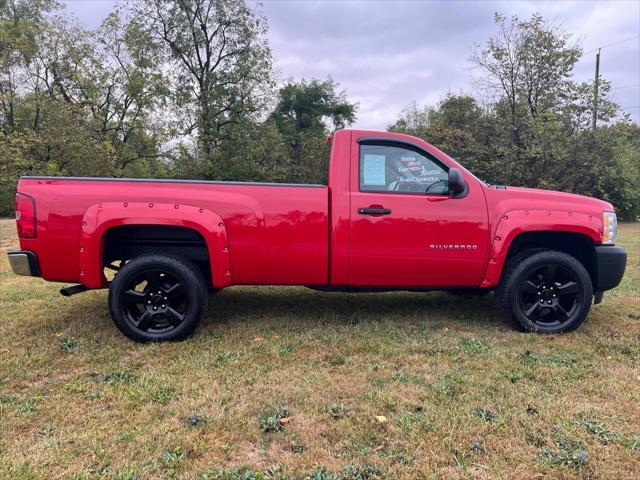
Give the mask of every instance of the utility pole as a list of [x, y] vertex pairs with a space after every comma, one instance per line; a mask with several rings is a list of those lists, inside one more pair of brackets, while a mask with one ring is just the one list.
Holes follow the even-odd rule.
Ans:
[[593, 112], [592, 127], [595, 132], [596, 129], [597, 118], [598, 98], [599, 76], [600, 51], [601, 49], [599, 48], [596, 54], [595, 74], [594, 85], [594, 99]]

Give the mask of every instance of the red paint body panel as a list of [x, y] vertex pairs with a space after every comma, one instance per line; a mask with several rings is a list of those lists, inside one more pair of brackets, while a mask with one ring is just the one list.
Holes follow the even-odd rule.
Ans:
[[[89, 208], [100, 203], [186, 205], [194, 208], [180, 210], [179, 218], [172, 216], [161, 217], [153, 209], [149, 209], [146, 220], [140, 220], [141, 213], [137, 211], [129, 219], [125, 216], [108, 224], [112, 226], [140, 223], [148, 225], [154, 218], [164, 221], [158, 223], [182, 226], [201, 225], [199, 232], [208, 231], [214, 226], [198, 212], [200, 208], [214, 214], [224, 222], [229, 248], [229, 260], [234, 284], [326, 284], [328, 280], [328, 190], [324, 187], [300, 186], [273, 186], [254, 184], [247, 185], [214, 183], [142, 182], [50, 179], [21, 179], [17, 189], [36, 199], [36, 208], [38, 236], [34, 240], [21, 239], [21, 248], [35, 252], [39, 258], [43, 279], [64, 282], [84, 282], [80, 275], [80, 248], [83, 218]], [[101, 256], [92, 258], [98, 268]], [[218, 256], [214, 254], [212, 263], [218, 262]], [[102, 236], [106, 229], [102, 228], [98, 231]]]
[[[486, 203], [480, 182], [466, 172], [462, 172], [470, 190], [463, 199], [440, 195], [428, 195], [404, 194], [396, 192], [359, 192], [358, 166], [359, 152], [357, 148], [351, 150], [351, 229], [350, 284], [360, 286], [405, 286], [409, 287], [468, 286], [478, 286], [485, 268], [489, 242]], [[449, 167], [459, 167], [452, 160], [424, 141], [407, 136], [384, 132], [374, 136], [410, 140], [438, 158]], [[365, 216], [358, 214], [358, 208], [367, 208], [374, 205], [390, 209], [392, 214], [382, 217]], [[431, 246], [457, 245], [471, 245], [474, 249], [435, 249]], [[353, 132], [354, 142], [363, 137], [371, 136], [371, 132], [357, 132]]]
[[[482, 183], [447, 155], [420, 139], [394, 133], [342, 130], [333, 135], [327, 186], [212, 182], [132, 181], [113, 179], [77, 179], [46, 177], [26, 177], [19, 180], [18, 191], [35, 199], [37, 238], [20, 238], [21, 249], [36, 252], [44, 280], [81, 283], [93, 289], [105, 286], [101, 263], [104, 234], [111, 226], [143, 224], [173, 225], [195, 229], [206, 241], [212, 265], [212, 278], [216, 288], [237, 284], [398, 287], [492, 287], [498, 283], [509, 247], [518, 234], [533, 231], [561, 231], [582, 234], [596, 244], [602, 241], [602, 211], [614, 211], [609, 203], [590, 198], [557, 192], [517, 188], [495, 189]], [[412, 142], [450, 167], [460, 168], [469, 189], [464, 198], [391, 192], [359, 192], [359, 139], [368, 135]], [[385, 217], [362, 216], [357, 209], [380, 205], [393, 211]], [[467, 245], [472, 248], [446, 248]]]

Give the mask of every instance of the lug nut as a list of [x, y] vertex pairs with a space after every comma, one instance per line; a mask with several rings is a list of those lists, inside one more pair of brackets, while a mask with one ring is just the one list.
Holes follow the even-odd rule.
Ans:
[[553, 302], [550, 300], [548, 300], [548, 304], [551, 304]]
[[151, 304], [151, 301], [147, 301], [148, 304]]
[[541, 291], [540, 293], [538, 290], [537, 295], [541, 295]]
[[158, 309], [157, 308], [155, 305], [153, 308], [154, 311]]
[[544, 300], [542, 299], [541, 298], [540, 303], [544, 303]]
[[165, 308], [167, 306], [163, 305], [162, 304], [162, 308]]
[[553, 298], [556, 298], [556, 296], [557, 295], [553, 294]]

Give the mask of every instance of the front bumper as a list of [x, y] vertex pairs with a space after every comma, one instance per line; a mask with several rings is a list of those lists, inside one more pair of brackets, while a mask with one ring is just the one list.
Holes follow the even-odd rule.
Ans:
[[601, 245], [595, 247], [597, 276], [594, 291], [601, 292], [612, 289], [618, 286], [622, 280], [626, 265], [627, 255], [625, 250], [621, 247]]
[[14, 273], [19, 275], [34, 276], [40, 276], [40, 270], [38, 260], [36, 254], [30, 251], [15, 250], [17, 251], [9, 251], [8, 254], [9, 262]]

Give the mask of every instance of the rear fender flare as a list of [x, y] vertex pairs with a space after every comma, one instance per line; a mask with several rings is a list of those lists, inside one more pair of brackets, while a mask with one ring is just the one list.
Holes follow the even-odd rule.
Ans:
[[229, 246], [226, 228], [223, 219], [215, 212], [191, 205], [148, 202], [105, 202], [94, 204], [85, 211], [82, 221], [79, 258], [80, 282], [89, 288], [103, 288], [108, 284], [103, 270], [102, 260], [105, 232], [111, 228], [126, 225], [161, 225], [185, 227], [197, 231], [204, 239], [208, 249], [212, 278], [215, 288], [222, 288], [232, 284]]
[[499, 282], [510, 247], [514, 239], [522, 233], [541, 231], [574, 233], [578, 233], [590, 238], [594, 244], [601, 243], [601, 220], [590, 214], [572, 211], [518, 209], [505, 212], [500, 218], [492, 240], [488, 262], [482, 282], [479, 286], [483, 288], [495, 287]]

